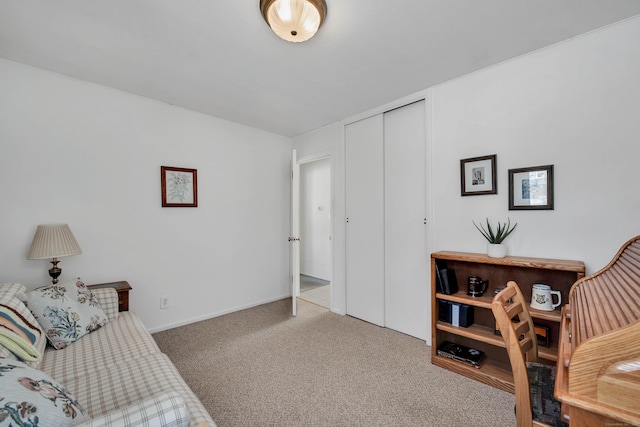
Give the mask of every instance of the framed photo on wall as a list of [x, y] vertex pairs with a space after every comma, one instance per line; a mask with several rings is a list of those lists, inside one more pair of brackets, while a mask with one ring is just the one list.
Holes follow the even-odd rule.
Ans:
[[161, 179], [162, 207], [198, 207], [197, 194], [197, 170], [193, 169], [181, 168], [165, 166], [161, 166]]
[[497, 185], [496, 162], [497, 155], [491, 155], [464, 159], [460, 160], [461, 178], [461, 196], [492, 194], [497, 194]]
[[540, 166], [509, 170], [509, 210], [554, 210], [553, 189], [553, 165]]

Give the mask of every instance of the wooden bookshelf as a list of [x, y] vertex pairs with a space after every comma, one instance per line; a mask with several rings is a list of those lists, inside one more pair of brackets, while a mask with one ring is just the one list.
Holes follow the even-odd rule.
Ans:
[[[432, 312], [432, 363], [458, 373], [512, 393], [514, 392], [513, 377], [504, 342], [501, 335], [495, 333], [495, 321], [491, 309], [491, 303], [496, 289], [506, 286], [507, 281], [513, 280], [517, 283], [526, 297], [530, 297], [533, 284], [544, 283], [561, 292], [562, 304], [568, 302], [568, 292], [573, 283], [585, 275], [584, 263], [577, 261], [522, 257], [491, 258], [483, 254], [446, 251], [431, 254]], [[551, 364], [556, 362], [561, 318], [561, 306], [553, 311], [529, 309], [535, 323], [550, 328], [549, 347], [539, 346], [539, 357]], [[437, 348], [444, 340], [474, 348], [485, 352], [487, 358], [480, 368], [475, 367], [438, 355]], [[474, 323], [468, 327], [457, 327], [440, 319], [439, 304], [443, 300], [473, 306], [474, 316]], [[436, 271], [436, 262], [446, 264], [446, 268], [455, 272], [459, 292], [449, 295], [439, 292]], [[482, 297], [471, 297], [466, 294], [468, 276], [478, 276], [488, 281], [487, 291]]]

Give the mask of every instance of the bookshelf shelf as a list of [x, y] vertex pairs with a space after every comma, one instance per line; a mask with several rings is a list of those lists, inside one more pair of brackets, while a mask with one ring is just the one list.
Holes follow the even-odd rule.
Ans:
[[508, 392], [514, 393], [513, 376], [509, 364], [505, 364], [488, 358], [481, 367], [477, 368], [449, 358], [433, 354], [432, 359], [433, 364], [490, 385]]
[[445, 322], [438, 321], [436, 325], [437, 330], [443, 331], [469, 338], [496, 346], [505, 348], [505, 344], [501, 336], [495, 334], [493, 329], [474, 324], [467, 328], [457, 327]]
[[[483, 254], [446, 251], [431, 254], [432, 322], [432, 363], [439, 366], [512, 393], [514, 392], [513, 377], [504, 342], [501, 335], [495, 333], [495, 321], [491, 309], [491, 302], [496, 289], [503, 287], [510, 280], [517, 282], [526, 298], [531, 295], [532, 286], [537, 283], [544, 283], [561, 292], [562, 303], [567, 302], [569, 289], [574, 282], [584, 276], [585, 272], [584, 264], [580, 261], [557, 260], [544, 258], [515, 257], [491, 258]], [[557, 346], [561, 316], [561, 306], [552, 312], [530, 309], [534, 322], [549, 329], [549, 347], [539, 346], [539, 357], [554, 364], [557, 357]], [[437, 354], [437, 349], [445, 340], [482, 351], [488, 356], [480, 368], [475, 367]], [[473, 324], [466, 328], [455, 326], [441, 318], [439, 311], [441, 301], [448, 301], [473, 307]], [[446, 269], [454, 271], [459, 291], [449, 295], [442, 292], [438, 286], [437, 265], [446, 264]], [[487, 292], [482, 297], [471, 297], [466, 294], [466, 281], [468, 276], [478, 276], [488, 281]]]

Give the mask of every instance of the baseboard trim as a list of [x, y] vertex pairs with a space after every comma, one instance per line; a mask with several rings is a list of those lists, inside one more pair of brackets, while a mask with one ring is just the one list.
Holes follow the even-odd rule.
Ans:
[[238, 311], [273, 302], [287, 298], [291, 299], [291, 295], [284, 295], [272, 298], [229, 309], [214, 313], [195, 317], [178, 322], [159, 326], [148, 330], [151, 334], [178, 327], [187, 325], [193, 323], [210, 319]]

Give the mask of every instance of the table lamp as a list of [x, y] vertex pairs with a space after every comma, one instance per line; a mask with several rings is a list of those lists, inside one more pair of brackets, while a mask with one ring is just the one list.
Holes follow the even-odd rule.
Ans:
[[57, 266], [59, 257], [74, 255], [82, 253], [81, 249], [67, 224], [48, 224], [44, 225], [38, 225], [27, 259], [47, 259], [51, 258], [52, 267], [49, 271], [53, 285], [57, 283], [62, 270]]

